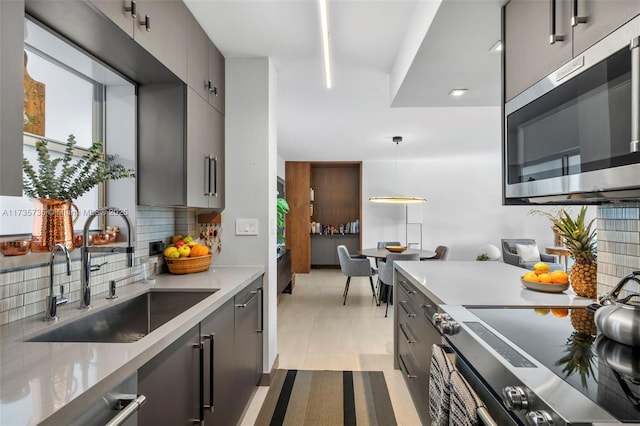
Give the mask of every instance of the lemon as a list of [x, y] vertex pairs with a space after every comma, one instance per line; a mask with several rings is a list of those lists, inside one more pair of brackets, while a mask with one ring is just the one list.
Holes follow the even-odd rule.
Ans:
[[533, 269], [536, 274], [539, 274], [548, 273], [550, 269], [550, 266], [547, 264], [543, 262], [539, 262], [535, 264], [534, 263]]
[[178, 253], [178, 258], [179, 256], [179, 254], [177, 248], [174, 246], [170, 246], [165, 249], [164, 252], [163, 252], [166, 257], [172, 257], [171, 254], [175, 252], [176, 253]]

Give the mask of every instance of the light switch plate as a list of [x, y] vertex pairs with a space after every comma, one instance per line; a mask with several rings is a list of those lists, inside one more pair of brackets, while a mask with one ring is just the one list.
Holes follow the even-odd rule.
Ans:
[[237, 218], [235, 222], [236, 224], [236, 235], [258, 235], [258, 218]]

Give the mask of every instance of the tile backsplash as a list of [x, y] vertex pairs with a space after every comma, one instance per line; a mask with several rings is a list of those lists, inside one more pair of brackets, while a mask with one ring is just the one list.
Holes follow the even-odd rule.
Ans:
[[[149, 243], [158, 240], [167, 242], [170, 236], [176, 233], [195, 235], [198, 229], [195, 209], [180, 209], [138, 206], [136, 214], [136, 238], [135, 245], [136, 271], [126, 267], [126, 258], [124, 254], [104, 255], [94, 254], [92, 263], [97, 264], [108, 262], [97, 271], [92, 273], [91, 281], [92, 297], [101, 297], [108, 289], [108, 281], [119, 280], [118, 287], [137, 281], [140, 277], [122, 279], [144, 267], [140, 263], [149, 255]], [[0, 273], [0, 325], [45, 312], [45, 297], [48, 296], [50, 279], [48, 265], [40, 265]], [[54, 285], [58, 294], [58, 285], [63, 284], [70, 304], [78, 304], [80, 297], [80, 271], [79, 248], [72, 252], [74, 259], [71, 264], [72, 276], [66, 276], [66, 268], [61, 256], [57, 256], [54, 270]]]
[[[615, 204], [599, 206], [597, 215], [598, 241], [598, 294], [600, 295], [609, 291], [625, 276], [633, 271], [640, 270], [640, 204]], [[636, 292], [640, 291], [640, 286], [633, 282], [626, 285], [625, 290]]]

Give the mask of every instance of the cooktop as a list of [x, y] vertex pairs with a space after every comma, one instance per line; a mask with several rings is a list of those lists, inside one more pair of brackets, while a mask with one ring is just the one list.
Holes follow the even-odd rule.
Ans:
[[564, 308], [468, 308], [472, 313], [524, 351], [622, 422], [640, 422], [640, 348], [633, 348], [613, 341], [598, 333], [593, 318], [593, 313], [583, 308], [568, 309]]

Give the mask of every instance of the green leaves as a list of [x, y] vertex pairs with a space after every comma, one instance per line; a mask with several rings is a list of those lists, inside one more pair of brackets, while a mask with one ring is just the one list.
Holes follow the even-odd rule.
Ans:
[[587, 205], [582, 207], [576, 219], [573, 219], [566, 210], [561, 210], [558, 216], [549, 216], [550, 220], [559, 231], [564, 238], [566, 246], [571, 252], [572, 257], [578, 262], [585, 263], [591, 263], [595, 262], [597, 249], [596, 244], [596, 230], [593, 226], [595, 218], [586, 224]]
[[[277, 198], [277, 228], [285, 228], [285, 214], [289, 212], [290, 208], [286, 199], [282, 198]], [[278, 242], [284, 242], [284, 235], [281, 231], [277, 231], [277, 238]]]
[[26, 195], [33, 198], [44, 198], [73, 201], [94, 187], [108, 180], [113, 180], [135, 176], [134, 171], [126, 168], [121, 164], [113, 163], [115, 156], [104, 156], [102, 142], [94, 142], [87, 153], [78, 159], [74, 159], [73, 155], [76, 143], [75, 136], [69, 135], [63, 157], [52, 160], [48, 149], [46, 140], [37, 141], [35, 145], [38, 161], [38, 172], [27, 158], [23, 158], [23, 187]]

